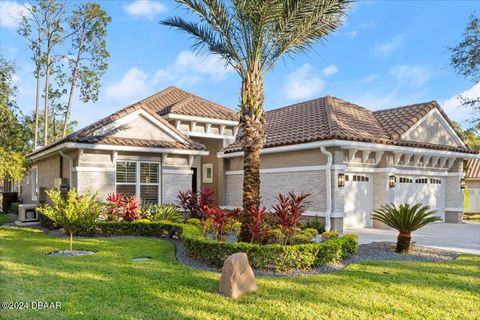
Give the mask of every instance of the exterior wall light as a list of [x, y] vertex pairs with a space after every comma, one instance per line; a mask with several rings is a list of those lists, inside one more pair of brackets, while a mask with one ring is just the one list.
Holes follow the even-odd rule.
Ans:
[[461, 189], [465, 189], [466, 187], [466, 182], [465, 178], [462, 178], [460, 181], [460, 185]]
[[389, 187], [391, 188], [395, 187], [396, 183], [396, 177], [394, 175], [390, 175], [392, 176], [389, 176]]
[[345, 174], [341, 173], [339, 174], [338, 175], [338, 187], [344, 187], [345, 185]]

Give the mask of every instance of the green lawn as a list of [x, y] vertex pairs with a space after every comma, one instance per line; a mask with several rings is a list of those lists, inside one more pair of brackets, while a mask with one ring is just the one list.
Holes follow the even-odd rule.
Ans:
[[[67, 240], [50, 237], [39, 231], [1, 227], [0, 232], [0, 301], [33, 301], [62, 302], [62, 310], [40, 310], [0, 311], [0, 318], [9, 319], [285, 319], [405, 319], [409, 318], [434, 319], [478, 319], [480, 302], [480, 256], [461, 256], [456, 262], [446, 263], [377, 262], [351, 265], [340, 273], [294, 278], [274, 278], [258, 277], [257, 282], [259, 290], [238, 300], [227, 299], [217, 294], [219, 274], [191, 269], [176, 262], [172, 244], [163, 240], [146, 238], [88, 239], [76, 241], [75, 247], [99, 251], [96, 255], [79, 257], [48, 257], [47, 252], [67, 248]], [[132, 261], [132, 257], [151, 256], [152, 261]]]
[[11, 222], [12, 220], [8, 215], [4, 214], [0, 214], [0, 225], [4, 224], [5, 223]]

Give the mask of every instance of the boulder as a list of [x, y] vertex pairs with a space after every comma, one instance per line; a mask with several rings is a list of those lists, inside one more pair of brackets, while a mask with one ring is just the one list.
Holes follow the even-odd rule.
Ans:
[[244, 293], [256, 291], [257, 287], [253, 270], [249, 264], [246, 253], [240, 252], [241, 253], [236, 253], [228, 257], [225, 261], [222, 269], [222, 273], [220, 281], [219, 290], [221, 294], [227, 297], [236, 298], [240, 297]]

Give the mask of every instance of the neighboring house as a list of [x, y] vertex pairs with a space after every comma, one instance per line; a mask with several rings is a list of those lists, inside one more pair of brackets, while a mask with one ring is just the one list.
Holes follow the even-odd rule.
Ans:
[[[328, 96], [267, 112], [266, 144], [261, 153], [261, 189], [262, 205], [270, 207], [278, 194], [293, 191], [297, 193], [310, 193], [307, 216], [317, 216], [325, 222], [327, 227], [341, 231], [345, 228], [352, 228], [377, 226], [370, 217], [372, 210], [386, 203], [420, 202], [432, 206], [446, 222], [459, 222], [462, 218], [463, 193], [460, 188], [463, 159], [478, 157], [461, 139], [437, 103], [433, 102], [374, 112], [359, 106], [333, 97]], [[238, 114], [234, 111], [174, 87], [170, 87], [134, 104], [31, 154], [32, 169], [24, 184], [23, 202], [37, 202], [42, 189], [57, 187], [62, 181], [80, 192], [98, 191], [102, 200], [109, 192], [136, 193], [142, 201], [167, 203], [176, 201], [178, 191], [206, 186], [215, 192], [219, 205], [230, 207], [242, 206], [243, 153], [235, 138], [238, 128]]]
[[473, 213], [480, 213], [480, 159], [472, 159], [467, 162], [467, 169], [465, 179], [469, 194], [469, 207], [465, 208], [466, 212]]

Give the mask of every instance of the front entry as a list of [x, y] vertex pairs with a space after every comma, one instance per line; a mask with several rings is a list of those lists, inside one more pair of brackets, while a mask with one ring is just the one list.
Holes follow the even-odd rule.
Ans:
[[192, 186], [191, 188], [192, 192], [197, 192], [197, 186], [198, 172], [198, 168], [191, 168], [193, 172], [192, 177]]
[[372, 179], [370, 175], [364, 174], [345, 174], [345, 207], [344, 228], [348, 229], [351, 228], [361, 228], [372, 227], [372, 220], [371, 216], [373, 208], [372, 187]]

